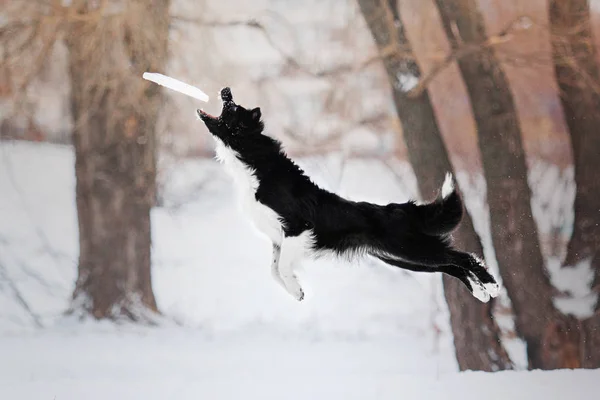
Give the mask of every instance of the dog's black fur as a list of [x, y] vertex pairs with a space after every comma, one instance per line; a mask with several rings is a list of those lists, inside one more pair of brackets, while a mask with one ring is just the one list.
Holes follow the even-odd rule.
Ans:
[[214, 117], [200, 110], [198, 114], [212, 134], [237, 153], [237, 157], [252, 170], [259, 184], [255, 192], [256, 200], [275, 211], [280, 217], [285, 237], [295, 237], [310, 229], [313, 233], [315, 253], [332, 252], [338, 255], [369, 254], [391, 265], [413, 271], [428, 272], [442, 272], [460, 279], [472, 293], [473, 285], [494, 284], [495, 280], [488, 272], [481, 261], [471, 254], [459, 251], [451, 246], [450, 233], [458, 226], [463, 214], [463, 204], [459, 193], [455, 190], [445, 197], [440, 196], [434, 201], [420, 206], [413, 201], [383, 205], [351, 201], [318, 187], [284, 152], [280, 142], [264, 134], [260, 108], [249, 110], [234, 103], [230, 90], [226, 87], [222, 92], [223, 107], [221, 116]]

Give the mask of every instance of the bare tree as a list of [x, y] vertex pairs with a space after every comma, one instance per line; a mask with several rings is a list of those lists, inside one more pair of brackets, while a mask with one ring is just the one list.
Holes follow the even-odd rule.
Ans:
[[[113, 318], [123, 315], [136, 319], [140, 317], [138, 307], [145, 307], [153, 311], [158, 311], [151, 284], [150, 262], [151, 246], [150, 213], [155, 194], [156, 156], [155, 124], [159, 108], [159, 93], [157, 88], [142, 82], [140, 78], [143, 72], [163, 70], [166, 65], [170, 0], [139, 0], [127, 3], [121, 14], [72, 23], [66, 39], [69, 52], [69, 68], [71, 80], [71, 109], [75, 124], [74, 139], [76, 157], [77, 201], [80, 235], [79, 272], [74, 295], [76, 301], [96, 318]], [[95, 12], [91, 2], [82, 2], [76, 12], [83, 15]]]
[[[437, 122], [433, 107], [427, 90], [423, 90], [418, 96], [408, 95], [421, 78], [421, 71], [415, 59], [402, 22], [396, 0], [358, 0], [361, 11], [370, 30], [380, 53], [390, 81], [395, 107], [401, 122], [411, 164], [416, 175], [420, 192], [423, 198], [430, 198], [434, 196], [446, 172], [453, 170]], [[444, 293], [449, 306], [457, 359], [461, 370], [469, 369], [490, 371], [510, 369], [512, 365], [500, 341], [499, 329], [492, 315], [492, 303], [482, 304], [476, 300], [455, 280], [444, 277]], [[464, 250], [482, 254], [482, 247], [474, 228], [470, 217], [467, 212], [460, 228], [454, 235], [457, 243]]]
[[99, 1], [75, 0], [66, 5], [59, 1], [19, 1], [12, 3], [8, 12], [9, 20], [0, 31], [0, 38], [5, 46], [3, 56], [10, 61], [9, 68], [18, 76], [17, 93], [41, 72], [55, 44], [61, 40], [66, 42], [71, 90], [70, 103], [74, 122], [73, 137], [75, 148], [76, 195], [79, 228], [80, 255], [72, 311], [91, 315], [96, 318], [119, 318], [142, 319], [157, 311], [151, 280], [151, 245], [150, 210], [154, 202], [156, 167], [156, 149], [155, 128], [160, 102], [158, 87], [141, 80], [143, 71], [164, 71], [167, 57], [170, 0]]
[[[555, 369], [581, 366], [577, 355], [580, 337], [574, 318], [562, 314], [554, 308], [552, 298], [555, 291], [548, 278], [531, 209], [531, 191], [528, 185], [526, 163], [517, 111], [508, 81], [492, 48], [481, 45], [481, 51], [471, 53], [459, 58], [457, 62], [469, 94], [478, 132], [478, 142], [481, 153], [487, 185], [487, 197], [491, 215], [491, 231], [502, 278], [513, 304], [517, 331], [526, 341], [530, 368]], [[446, 34], [454, 51], [466, 44], [474, 45], [486, 43], [488, 39], [482, 16], [475, 0], [436, 0]]]
[[[594, 289], [600, 292], [600, 227], [598, 223], [600, 215], [600, 180], [598, 174], [600, 170], [600, 136], [598, 132], [600, 124], [600, 72], [595, 44], [592, 37], [589, 0], [551, 0], [549, 4], [549, 16], [551, 27], [552, 49], [555, 75], [560, 91], [565, 118], [570, 133], [575, 167], [576, 194], [574, 207], [575, 217], [573, 234], [570, 240], [564, 264], [568, 267], [587, 261], [595, 273]], [[582, 339], [580, 351], [582, 367], [600, 368], [600, 300], [598, 300], [592, 317], [581, 323]]]

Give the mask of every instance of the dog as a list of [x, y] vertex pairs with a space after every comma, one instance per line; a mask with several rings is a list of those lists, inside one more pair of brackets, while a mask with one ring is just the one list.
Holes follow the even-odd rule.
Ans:
[[392, 266], [418, 272], [441, 272], [459, 279], [474, 297], [485, 303], [499, 294], [499, 286], [482, 261], [474, 255], [455, 249], [451, 244], [451, 233], [459, 224], [463, 215], [463, 202], [455, 187], [452, 175], [447, 174], [439, 196], [432, 202], [420, 205], [413, 201], [383, 205], [348, 200], [315, 185], [298, 165], [287, 156], [279, 141], [265, 134], [260, 107], [249, 109], [235, 103], [230, 88], [221, 89], [222, 111], [220, 117], [213, 116], [201, 110], [197, 110], [198, 117], [202, 120], [216, 141], [216, 158], [223, 163], [238, 190], [243, 210], [250, 216], [256, 226], [272, 243], [271, 273], [274, 279], [298, 301], [304, 300], [304, 292], [294, 272], [295, 268], [302, 259], [328, 254], [353, 259], [360, 256], [372, 256]]

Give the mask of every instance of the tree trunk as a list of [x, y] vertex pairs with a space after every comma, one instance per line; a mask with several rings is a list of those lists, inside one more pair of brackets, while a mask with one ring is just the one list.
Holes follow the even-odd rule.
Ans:
[[160, 104], [159, 92], [156, 85], [151, 86], [141, 78], [143, 72], [163, 70], [166, 63], [169, 19], [169, 0], [129, 1], [121, 14], [107, 16], [95, 15], [94, 2], [85, 2], [78, 12], [86, 16], [72, 26], [67, 39], [71, 88], [71, 108], [75, 124], [73, 135], [75, 150], [76, 196], [79, 226], [80, 255], [73, 307], [99, 318], [113, 318], [124, 317], [136, 320], [144, 317], [146, 310], [157, 311], [151, 280], [151, 243], [150, 212], [155, 194], [156, 158], [155, 126]]
[[[565, 340], [570, 339], [562, 334], [563, 319], [557, 314], [552, 302], [553, 289], [546, 272], [538, 238], [537, 229], [531, 210], [531, 193], [527, 179], [527, 167], [517, 112], [507, 79], [491, 48], [482, 46], [481, 50], [458, 59], [458, 65], [468, 91], [478, 131], [478, 143], [481, 152], [487, 186], [487, 197], [490, 210], [491, 233], [503, 282], [512, 301], [515, 314], [517, 331], [526, 341], [530, 368], [545, 368], [544, 358], [560, 358], [555, 354], [550, 357], [543, 353], [550, 347], [544, 339]], [[462, 44], [473, 45], [484, 43], [487, 37], [482, 16], [479, 11], [476, 0], [436, 0], [446, 34], [455, 52]]]
[[[410, 98], [407, 93], [421, 75], [404, 30], [396, 0], [358, 0], [360, 8], [380, 52], [384, 57], [384, 64], [391, 84], [396, 111], [401, 122], [411, 164], [416, 175], [421, 196], [426, 199], [434, 196], [438, 190], [446, 172], [453, 170], [437, 122], [427, 89], [417, 98]], [[449, 306], [457, 360], [461, 370], [476, 370], [493, 371], [510, 369], [512, 364], [500, 341], [499, 329], [492, 315], [492, 303], [482, 304], [463, 288], [461, 282], [445, 276], [444, 281], [444, 293]], [[482, 247], [469, 215], [466, 213], [461, 225], [454, 235], [457, 243], [464, 250], [482, 255]]]
[[[600, 204], [600, 127], [600, 71], [595, 44], [592, 35], [589, 4], [588, 0], [551, 0], [549, 4], [549, 16], [552, 34], [552, 47], [555, 76], [559, 87], [566, 122], [570, 132], [575, 168], [576, 194], [574, 208], [575, 218], [572, 236], [569, 243], [566, 258], [564, 263], [567, 268], [588, 261], [595, 273], [595, 290], [600, 291]], [[595, 315], [582, 323], [582, 363], [585, 368], [600, 368], [600, 299], [595, 306]]]

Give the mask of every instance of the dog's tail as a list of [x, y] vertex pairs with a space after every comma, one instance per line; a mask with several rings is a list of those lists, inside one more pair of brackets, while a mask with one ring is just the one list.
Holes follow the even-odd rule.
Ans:
[[455, 188], [454, 181], [451, 173], [447, 173], [440, 194], [437, 199], [429, 203], [416, 206], [419, 227], [422, 232], [428, 235], [437, 236], [446, 235], [455, 229], [461, 221], [463, 214], [463, 203], [460, 195]]

